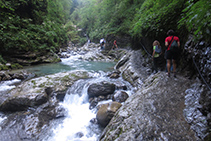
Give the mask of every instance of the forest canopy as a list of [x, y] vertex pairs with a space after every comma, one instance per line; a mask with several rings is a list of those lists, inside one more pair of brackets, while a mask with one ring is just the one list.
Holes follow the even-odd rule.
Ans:
[[3, 55], [12, 53], [32, 51], [32, 52], [43, 51], [49, 50], [54, 51], [58, 50], [59, 47], [67, 43], [68, 39], [67, 33], [69, 28], [66, 24], [68, 23], [70, 25], [69, 21], [70, 17], [70, 10], [73, 6], [72, 1], [68, 0], [0, 0], [0, 29], [1, 27], [0, 34], [0, 54]]
[[[162, 35], [166, 34], [167, 30], [172, 29], [176, 31], [182, 36], [187, 36], [190, 32], [194, 36], [196, 40], [204, 40], [210, 42], [210, 37], [211, 25], [210, 21], [211, 17], [211, 2], [207, 0], [131, 0], [0, 0], [0, 62], [2, 62], [1, 56], [19, 52], [20, 53], [29, 51], [34, 52], [45, 51], [49, 51], [57, 52], [61, 46], [66, 46], [69, 40], [75, 43], [85, 43], [88, 38], [83, 35], [87, 35], [92, 40], [98, 40], [109, 35], [120, 36], [129, 36], [133, 38], [146, 37], [159, 37]], [[77, 29], [82, 29], [82, 32], [79, 34]]]
[[80, 0], [77, 8], [71, 16], [71, 20], [76, 24], [82, 28], [87, 32], [91, 39], [96, 39], [110, 34], [121, 35], [125, 34], [134, 37], [149, 36], [163, 34], [169, 29], [173, 29], [181, 33], [182, 32], [187, 30], [194, 35], [195, 39], [202, 39], [210, 41], [210, 37], [211, 25], [210, 21], [211, 17], [210, 15], [211, 11], [211, 2], [208, 0], [143, 0], [84, 0]]

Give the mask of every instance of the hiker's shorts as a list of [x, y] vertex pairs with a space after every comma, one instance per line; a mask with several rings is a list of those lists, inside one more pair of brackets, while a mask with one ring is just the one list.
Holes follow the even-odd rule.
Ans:
[[179, 49], [178, 51], [174, 51], [174, 52], [170, 50], [169, 49], [166, 53], [166, 59], [170, 60], [174, 59], [172, 60], [177, 60], [179, 56]]

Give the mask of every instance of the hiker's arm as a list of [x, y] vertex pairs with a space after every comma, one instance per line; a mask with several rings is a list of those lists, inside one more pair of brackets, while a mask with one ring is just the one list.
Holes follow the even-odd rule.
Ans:
[[165, 46], [168, 47], [168, 42], [165, 42]]
[[178, 46], [179, 48], [180, 46], [180, 41], [177, 42]]
[[153, 50], [152, 59], [154, 58], [155, 50]]

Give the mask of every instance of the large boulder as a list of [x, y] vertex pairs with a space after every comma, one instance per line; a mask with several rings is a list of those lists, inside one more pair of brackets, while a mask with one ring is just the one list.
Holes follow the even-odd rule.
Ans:
[[103, 127], [105, 127], [109, 122], [112, 118], [116, 112], [122, 105], [121, 103], [115, 102], [109, 102], [111, 103], [103, 104], [101, 105], [97, 113], [96, 117], [99, 124]]
[[46, 135], [50, 134], [50, 128], [54, 119], [60, 120], [65, 116], [66, 112], [64, 108], [56, 101], [52, 100], [35, 109], [31, 109], [26, 111], [22, 111], [11, 113], [7, 116], [1, 124], [1, 128], [0, 132], [1, 138], [0, 140], [5, 141], [5, 140], [12, 141], [18, 141], [23, 140], [28, 141], [37, 140], [42, 140]]
[[115, 85], [107, 82], [102, 82], [98, 83], [94, 83], [89, 86], [88, 90], [88, 94], [89, 98], [94, 97], [102, 96], [106, 96], [110, 94], [113, 94], [115, 90]]
[[48, 97], [53, 93], [51, 92], [58, 93], [64, 93], [68, 88], [68, 87], [72, 85], [76, 80], [88, 77], [88, 73], [85, 71], [71, 71], [73, 72], [60, 73], [52, 75], [47, 75], [42, 77], [31, 79], [27, 81], [24, 82], [17, 87], [11, 90], [9, 93], [5, 94], [0, 94], [0, 110], [3, 111], [16, 111], [25, 110], [29, 107], [39, 106], [40, 105], [48, 101]]
[[47, 102], [48, 98], [47, 94], [45, 92], [41, 92], [39, 93], [32, 93], [26, 94], [19, 96], [12, 96], [12, 97], [7, 99], [2, 103], [1, 103], [0, 107], [0, 111], [18, 111], [25, 110], [29, 107], [32, 107], [40, 105], [46, 102]]

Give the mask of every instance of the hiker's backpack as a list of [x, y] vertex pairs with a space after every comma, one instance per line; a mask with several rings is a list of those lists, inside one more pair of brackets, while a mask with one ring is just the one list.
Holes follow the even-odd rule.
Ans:
[[173, 40], [174, 36], [172, 38], [173, 42], [171, 43], [170, 50], [173, 51], [177, 51], [178, 49], [178, 44], [176, 40]]
[[155, 50], [155, 52], [159, 54], [159, 52], [160, 54], [162, 50], [161, 47], [159, 49], [158, 45], [156, 45]]

